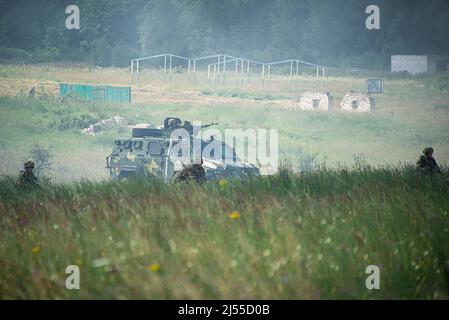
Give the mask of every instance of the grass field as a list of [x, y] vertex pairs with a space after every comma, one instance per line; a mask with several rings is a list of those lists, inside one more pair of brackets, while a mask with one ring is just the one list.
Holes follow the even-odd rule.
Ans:
[[[80, 183], [68, 186], [50, 185], [31, 193], [20, 193], [13, 187], [14, 179], [5, 177], [0, 180], [0, 223], [2, 231], [0, 235], [0, 298], [59, 298], [232, 299], [304, 299], [433, 298], [449, 299], [449, 218], [449, 186], [447, 174], [432, 178], [418, 175], [408, 168], [375, 170], [360, 168], [349, 171], [344, 169], [296, 175], [283, 171], [277, 176], [267, 176], [244, 182], [209, 183], [201, 187], [174, 186], [151, 180], [135, 180], [119, 183]], [[368, 265], [378, 265], [381, 271], [381, 290], [368, 291], [365, 286], [365, 270]], [[64, 288], [66, 265], [78, 265], [81, 271], [80, 290], [71, 291]]]
[[[20, 169], [21, 160], [29, 156], [29, 151], [35, 143], [51, 149], [54, 155], [53, 171], [57, 181], [66, 181], [81, 178], [107, 178], [104, 168], [104, 158], [111, 149], [111, 142], [116, 132], [110, 132], [94, 137], [82, 137], [80, 126], [86, 125], [86, 121], [100, 120], [115, 115], [121, 115], [135, 122], [151, 122], [159, 126], [165, 116], [178, 116], [187, 120], [198, 120], [204, 123], [212, 121], [219, 123], [219, 128], [273, 128], [279, 130], [279, 152], [281, 160], [287, 159], [298, 167], [302, 158], [314, 158], [332, 165], [339, 163], [352, 164], [355, 157], [364, 156], [368, 163], [375, 165], [397, 165], [401, 163], [414, 163], [425, 146], [432, 145], [436, 151], [435, 156], [442, 165], [449, 162], [449, 92], [445, 86], [449, 81], [445, 76], [387, 78], [385, 82], [385, 94], [376, 96], [376, 111], [371, 114], [350, 114], [339, 111], [338, 106], [343, 95], [350, 89], [363, 90], [365, 80], [358, 78], [326, 78], [320, 82], [320, 89], [331, 92], [334, 96], [335, 111], [331, 113], [295, 112], [293, 108], [302, 92], [314, 88], [316, 79], [308, 77], [298, 78], [292, 86], [286, 77], [279, 76], [273, 79], [271, 88], [262, 89], [255, 81], [241, 88], [235, 88], [230, 79], [227, 87], [208, 86], [201, 73], [197, 83], [188, 82], [185, 75], [177, 74], [173, 82], [163, 80], [159, 71], [144, 72], [138, 85], [133, 86], [133, 98], [137, 102], [130, 105], [108, 104], [95, 104], [70, 102], [62, 103], [56, 99], [58, 81], [129, 85], [130, 75], [123, 69], [88, 69], [77, 66], [63, 67], [49, 66], [0, 66], [0, 159], [3, 171], [12, 174]], [[38, 99], [29, 99], [19, 93], [28, 91], [30, 82], [36, 86]], [[64, 121], [73, 123], [60, 125]]]
[[[60, 102], [56, 97], [58, 81], [128, 85], [131, 77], [124, 69], [89, 69], [77, 66], [54, 66], [0, 66], [0, 298], [149, 298], [273, 298], [328, 298], [343, 299], [412, 298], [449, 299], [449, 176], [449, 93], [447, 76], [386, 77], [384, 95], [376, 96], [376, 112], [368, 114], [352, 114], [338, 111], [340, 100], [348, 90], [364, 88], [363, 79], [329, 77], [320, 82], [320, 90], [332, 92], [337, 110], [331, 113], [299, 112], [293, 108], [302, 92], [315, 88], [315, 79], [301, 76], [291, 86], [287, 77], [277, 76], [269, 89], [255, 83], [239, 88], [209, 86], [205, 82], [191, 83], [176, 74], [178, 81], [164, 82], [158, 72], [143, 73], [140, 84], [133, 86], [133, 104], [82, 103], [75, 101]], [[124, 134], [121, 129], [107, 131], [95, 136], [83, 136], [81, 129], [95, 122], [119, 114], [136, 123], [149, 122], [159, 126], [166, 116], [178, 116], [182, 119], [219, 122], [218, 128], [273, 128], [279, 130], [279, 159], [290, 167], [274, 176], [263, 176], [247, 182], [228, 181], [210, 182], [203, 186], [182, 187], [151, 180], [109, 181], [104, 158], [111, 152], [114, 136]], [[21, 192], [14, 187], [14, 180], [23, 163], [37, 147], [48, 152], [50, 164], [43, 173], [51, 179], [33, 192]], [[430, 145], [435, 148], [435, 156], [445, 173], [433, 178], [417, 175], [409, 165], [415, 163], [423, 148]], [[65, 290], [65, 267], [74, 263], [81, 268], [81, 291]], [[365, 268], [373, 263], [381, 268], [381, 290], [370, 291], [365, 288]], [[36, 86], [37, 98], [27, 98], [26, 93], [32, 84]]]
[[143, 104], [131, 105], [61, 103], [52, 98], [31, 99], [18, 97], [0, 97], [0, 158], [2, 165], [2, 171], [12, 174], [19, 170], [23, 159], [28, 157], [33, 145], [38, 144], [50, 150], [54, 155], [53, 173], [56, 181], [65, 181], [88, 177], [97, 179], [106, 177], [105, 163], [104, 158], [111, 152], [113, 138], [120, 133], [114, 131], [106, 132], [93, 138], [81, 135], [81, 127], [93, 122], [119, 114], [135, 122], [149, 122], [159, 125], [165, 116], [179, 116], [185, 119], [201, 120], [202, 123], [219, 122], [219, 129], [232, 128], [274, 128], [279, 130], [279, 154], [281, 160], [287, 159], [299, 167], [303, 158], [315, 158], [319, 162], [326, 161], [330, 166], [339, 163], [352, 164], [355, 158], [363, 155], [371, 165], [396, 165], [400, 163], [414, 163], [425, 146], [432, 145], [436, 151], [435, 155], [441, 164], [448, 163], [449, 156], [448, 109], [439, 104], [427, 107], [427, 112], [420, 111], [423, 118], [418, 120], [416, 114], [380, 111], [374, 114], [347, 114], [340, 112], [325, 114], [299, 112], [267, 106], [208, 106]]

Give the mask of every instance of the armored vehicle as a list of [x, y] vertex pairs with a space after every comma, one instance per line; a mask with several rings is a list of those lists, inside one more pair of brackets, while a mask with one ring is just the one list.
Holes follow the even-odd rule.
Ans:
[[[237, 156], [234, 149], [230, 147], [222, 141], [214, 140], [212, 136], [210, 140], [199, 140], [193, 136], [193, 125], [188, 121], [183, 122], [178, 118], [165, 118], [163, 126], [157, 128], [150, 125], [137, 125], [132, 127], [131, 137], [115, 139], [112, 153], [105, 159], [112, 179], [121, 179], [135, 176], [150, 175], [162, 178], [165, 182], [171, 182], [175, 173], [183, 169], [185, 164], [193, 161], [193, 145], [201, 146], [203, 165], [208, 180], [227, 178], [233, 177], [238, 179], [250, 176], [260, 175], [259, 169], [254, 165], [241, 162]], [[173, 156], [178, 143], [182, 143], [184, 138], [191, 146], [189, 155], [182, 160]], [[174, 129], [185, 129], [189, 137], [171, 137]], [[204, 150], [212, 143], [218, 147], [209, 152]], [[216, 124], [202, 125], [202, 129]], [[217, 149], [222, 151], [217, 155], [213, 152]], [[232, 159], [232, 161], [225, 161], [225, 155], [227, 160]]]

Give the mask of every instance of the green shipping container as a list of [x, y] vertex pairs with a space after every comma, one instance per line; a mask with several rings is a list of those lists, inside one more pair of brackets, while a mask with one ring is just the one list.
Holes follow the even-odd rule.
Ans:
[[86, 100], [91, 101], [120, 102], [131, 103], [131, 87], [102, 86], [92, 85], [76, 84], [72, 84], [60, 83], [59, 88], [59, 93], [60, 97], [64, 97], [68, 95], [73, 95]]

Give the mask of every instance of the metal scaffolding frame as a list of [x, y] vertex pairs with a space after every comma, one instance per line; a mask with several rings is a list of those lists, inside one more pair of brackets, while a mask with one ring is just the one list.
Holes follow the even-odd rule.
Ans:
[[325, 75], [325, 67], [298, 59], [290, 59], [266, 63], [240, 57], [236, 57], [225, 54], [217, 54], [193, 58], [185, 57], [169, 53], [141, 58], [136, 58], [131, 60], [131, 80], [132, 84], [139, 82], [140, 74], [140, 62], [142, 61], [163, 58], [164, 64], [163, 73], [164, 71], [164, 80], [173, 80], [173, 58], [187, 62], [187, 75], [189, 81], [196, 81], [196, 73], [198, 63], [207, 60], [216, 60], [216, 62], [207, 64], [207, 76], [209, 84], [222, 85], [226, 84], [226, 79], [227, 65], [235, 64], [235, 68], [234, 77], [236, 86], [243, 85], [250, 82], [250, 65], [253, 64], [261, 68], [261, 84], [270, 86], [271, 82], [271, 67], [284, 64], [290, 64], [290, 83], [292, 83], [295, 76], [299, 76], [299, 66], [304, 65], [316, 68], [316, 87], [318, 87], [318, 80], [320, 76], [320, 69], [323, 79]]
[[[146, 57], [134, 59], [131, 60], [131, 81], [133, 84], [135, 79], [134, 74], [136, 74], [136, 82], [140, 81], [139, 80], [140, 74], [140, 62], [146, 60], [150, 60], [160, 58], [164, 58], [164, 70], [163, 68], [164, 76], [165, 81], [168, 77], [171, 81], [173, 78], [173, 58], [183, 60], [188, 62], [188, 73], [190, 76], [191, 59], [181, 56], [168, 53], [166, 54], [162, 54]], [[168, 61], [168, 66], [167, 64]]]

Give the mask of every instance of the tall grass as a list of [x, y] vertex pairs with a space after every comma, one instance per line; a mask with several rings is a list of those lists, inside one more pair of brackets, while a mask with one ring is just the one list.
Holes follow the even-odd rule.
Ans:
[[[296, 175], [284, 168], [275, 176], [259, 177], [244, 181], [209, 182], [202, 186], [192, 185], [188, 186], [168, 185], [153, 179], [136, 179], [119, 182], [82, 182], [64, 185], [48, 184], [29, 192], [17, 190], [11, 177], [0, 177], [0, 298], [110, 298], [179, 299], [216, 298], [269, 299], [328, 298], [336, 299], [403, 298], [449, 298], [449, 183], [447, 174], [431, 177], [417, 175], [411, 168], [371, 168], [360, 166], [356, 168], [321, 169]], [[81, 289], [72, 291], [64, 287], [66, 265], [77, 264], [81, 271]], [[368, 291], [365, 286], [366, 266], [375, 264], [381, 269], [381, 290]]]
[[338, 112], [320, 114], [307, 112], [297, 112], [271, 107], [223, 106], [161, 105], [124, 105], [120, 104], [84, 103], [70, 101], [62, 103], [52, 98], [31, 99], [18, 97], [0, 97], [0, 158], [4, 170], [11, 172], [15, 162], [25, 157], [36, 143], [52, 149], [55, 154], [55, 165], [64, 170], [72, 172], [82, 158], [90, 157], [96, 160], [84, 166], [95, 176], [103, 175], [104, 158], [111, 150], [114, 137], [123, 134], [115, 130], [106, 132], [94, 137], [86, 137], [81, 134], [81, 129], [100, 120], [119, 115], [126, 117], [131, 123], [152, 123], [159, 126], [167, 116], [177, 116], [187, 120], [199, 120], [203, 123], [218, 122], [218, 128], [222, 133], [229, 128], [263, 128], [279, 130], [279, 158], [295, 162], [299, 167], [298, 158], [304, 155], [318, 155], [320, 159], [326, 158], [330, 165], [338, 162], [351, 163], [355, 155], [363, 153], [371, 164], [396, 164], [400, 162], [414, 162], [426, 145], [435, 147], [437, 160], [442, 163], [447, 162], [449, 136], [447, 130], [447, 109], [434, 109], [431, 104], [427, 113], [420, 116], [420, 110], [393, 113], [378, 111], [373, 114], [349, 114]]

